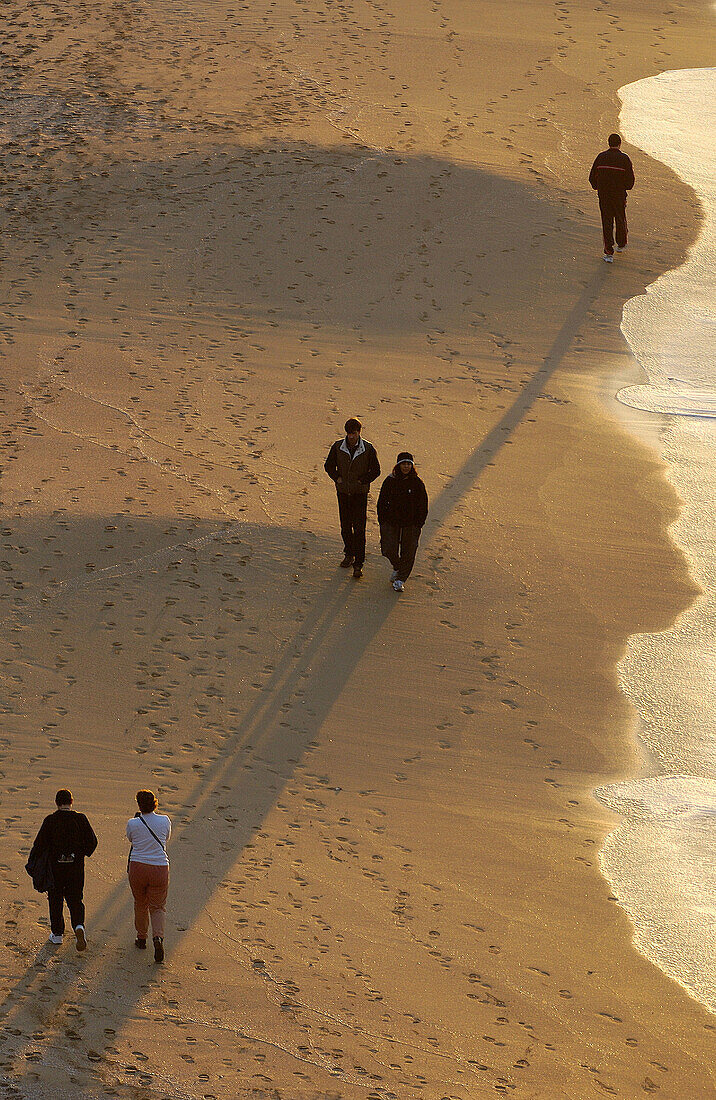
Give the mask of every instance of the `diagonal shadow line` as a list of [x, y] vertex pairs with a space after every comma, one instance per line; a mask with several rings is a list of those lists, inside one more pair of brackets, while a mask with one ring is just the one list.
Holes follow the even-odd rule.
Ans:
[[[587, 284], [562, 325], [540, 367], [520, 392], [517, 398], [432, 503], [428, 523], [428, 545], [447, 516], [469, 490], [510, 435], [519, 425], [560, 365], [589, 308], [600, 294], [606, 274], [599, 269]], [[310, 634], [310, 640], [302, 652], [284, 660], [283, 666], [274, 672], [265, 689], [269, 697], [268, 702], [256, 701], [237, 732], [241, 739], [240, 747], [245, 745], [249, 731], [259, 725], [263, 727], [256, 744], [251, 746], [254, 751], [266, 737], [269, 721], [274, 718], [288, 697], [277, 695], [283, 688], [288, 694], [291, 686], [309, 667], [312, 659], [320, 650], [335, 622], [337, 613], [351, 607], [350, 585], [347, 591], [343, 586], [326, 610], [317, 610], [315, 628], [301, 627], [292, 644], [303, 634]], [[209, 783], [216, 784], [232, 770], [236, 758], [234, 753], [229, 759], [215, 765], [197, 785], [197, 808], [214, 797], [215, 791], [207, 789]], [[381, 606], [373, 605], [375, 621], [372, 625], [371, 639], [388, 618], [393, 605], [389, 600]], [[349, 662], [340, 684], [333, 692], [336, 700], [368, 643], [363, 639], [354, 660]], [[335, 672], [331, 653], [325, 656], [320, 672], [313, 671], [313, 684], [318, 685], [322, 681], [321, 672], [325, 663]], [[342, 639], [341, 648], [344, 670], [346, 653], [356, 648], [349, 639]], [[352, 638], [356, 636], [352, 623]]]
[[440, 525], [481, 474], [490, 460], [500, 449], [509, 436], [519, 425], [552, 376], [561, 364], [590, 307], [598, 298], [605, 280], [606, 271], [598, 269], [592, 279], [587, 282], [582, 293], [573, 306], [543, 360], [543, 364], [525, 385], [514, 402], [469, 457], [460, 470], [446, 485], [440, 494], [431, 505], [429, 523], [431, 529]]
[[[518, 426], [561, 363], [589, 308], [600, 294], [605, 278], [605, 271], [597, 270], [570, 311], [540, 367], [520, 392], [517, 398], [432, 503], [427, 528], [429, 533], [428, 544], [450, 512], [471, 487], [510, 435]], [[265, 726], [270, 718], [274, 717], [286, 698], [277, 693], [289, 687], [290, 682], [310, 665], [335, 622], [336, 612], [348, 609], [350, 597], [343, 586], [327, 607], [317, 609], [313, 626], [304, 623], [291, 643], [294, 647], [302, 635], [311, 638], [304, 650], [284, 659], [283, 665], [275, 671], [264, 689], [269, 701], [257, 699], [236, 732], [242, 739], [237, 748], [245, 745], [249, 730], [255, 726], [263, 712]], [[208, 790], [208, 783], [217, 783], [233, 764], [233, 757], [209, 770], [196, 785], [196, 809], [215, 793]], [[388, 603], [375, 628], [375, 633], [387, 618], [392, 604]], [[295, 663], [292, 678], [290, 666]], [[314, 674], [314, 683], [320, 678]]]
[[[204, 774], [187, 796], [185, 803], [196, 811], [216, 795], [216, 791], [230, 764], [234, 764], [254, 730], [268, 729], [291, 693], [285, 688], [294, 665], [299, 665], [294, 675], [300, 676], [322, 643], [339, 609], [348, 605], [344, 586], [336, 592], [332, 578], [323, 591], [335, 593], [331, 599], [317, 603], [313, 615], [305, 622], [289, 644], [294, 648], [303, 634], [309, 639], [305, 649], [287, 656], [271, 677], [238, 726], [229, 761], [218, 759]], [[91, 915], [92, 924], [96, 928], [106, 924], [112, 925], [127, 917], [131, 909], [128, 898], [126, 882], [120, 881]], [[56, 953], [45, 946], [39, 952], [21, 984], [23, 993], [31, 993], [34, 981], [39, 983], [45, 979], [44, 966]], [[15, 985], [6, 1000], [0, 1003], [0, 1010], [5, 1007], [10, 999], [17, 1001], [19, 986]], [[180, 826], [173, 829], [173, 841], [179, 838], [186, 829]], [[13, 1009], [9, 1009], [4, 1021], [7, 1027]], [[12, 1008], [20, 1008], [19, 1000]], [[256, 746], [248, 745], [249, 751]], [[90, 961], [85, 957], [81, 962]]]
[[[342, 584], [328, 604], [320, 603], [288, 645], [293, 652], [287, 653], [239, 725], [228, 756], [217, 759], [200, 778], [185, 802], [194, 809], [190, 821], [175, 830], [175, 840], [212, 828], [204, 809], [219, 798], [237, 805], [253, 804], [264, 820], [279, 796], [265, 788], [257, 793], [255, 775], [245, 773], [248, 756], [258, 759], [257, 749], [279, 747], [286, 733], [278, 731], [275, 724], [300, 684], [315, 706], [305, 729], [291, 731], [290, 761], [303, 754], [335, 705], [366, 650], [387, 621], [395, 605], [393, 598], [356, 603], [356, 587], [352, 583]], [[599, 296], [606, 274], [599, 269], [576, 300], [539, 367], [514, 401], [431, 504], [428, 545], [455, 506], [459, 503], [525, 416], [561, 364], [589, 309]], [[235, 844], [227, 854], [211, 848], [216, 858], [211, 864], [213, 886], [193, 897], [185, 892], [182, 932], [189, 928], [209, 902], [217, 884], [223, 880], [261, 824], [244, 823], [235, 832]], [[84, 970], [79, 968], [66, 985], [80, 978], [85, 987], [93, 977], [97, 994], [101, 997], [100, 982], [106, 989], [127, 988], [127, 968], [116, 954], [105, 962], [98, 957]], [[114, 922], [128, 917], [131, 907], [125, 882], [119, 883], [92, 918], [94, 927], [111, 915]], [[1, 1008], [11, 1003], [10, 1011], [18, 1010], [33, 990], [33, 982], [21, 983], [21, 994], [10, 992]], [[340, 662], [336, 662], [334, 647], [327, 645], [332, 631], [340, 631]], [[133, 1004], [141, 994], [140, 984], [146, 981], [146, 973], [138, 975], [136, 994], [129, 994]], [[59, 1034], [51, 1047], [59, 1054], [67, 1050]], [[84, 994], [77, 990], [76, 1000], [91, 1003], [92, 987]], [[349, 630], [343, 629], [339, 620], [350, 613]], [[56, 1008], [60, 1007], [67, 992], [58, 990]], [[262, 794], [261, 805], [256, 807], [256, 793]], [[116, 1017], [118, 1030], [122, 1022], [118, 1012]], [[125, 1002], [127, 1015], [132, 1008]], [[296, 650], [302, 637], [306, 641]]]
[[[243, 768], [247, 753], [258, 748], [291, 696], [296, 683], [301, 680], [334, 624], [340, 611], [350, 607], [350, 599], [345, 590], [353, 585], [352, 581], [337, 590], [332, 577], [323, 592], [335, 594], [330, 599], [318, 601], [312, 614], [289, 643], [294, 652], [287, 655], [271, 677], [238, 726], [229, 759], [220, 758], [211, 765], [186, 797], [185, 805], [194, 809], [193, 819], [197, 818], [202, 807], [212, 802], [229, 771], [235, 771], [238, 763]], [[0, 1006], [7, 1028], [13, 1016], [22, 1006], [23, 996], [33, 995], [33, 988], [46, 980], [45, 966], [56, 953], [44, 945], [22, 981], [14, 986]], [[90, 916], [93, 928], [111, 927], [127, 921], [132, 909], [126, 882], [122, 879], [105, 897], [102, 903]], [[77, 959], [78, 971], [70, 980], [81, 977], [86, 980], [96, 960], [86, 956]], [[173, 829], [173, 841], [177, 841], [190, 826], [180, 826]], [[303, 636], [308, 643], [296, 653], [295, 648]], [[257, 731], [259, 736], [255, 744], [247, 743]], [[242, 847], [248, 838], [248, 834], [242, 841]]]

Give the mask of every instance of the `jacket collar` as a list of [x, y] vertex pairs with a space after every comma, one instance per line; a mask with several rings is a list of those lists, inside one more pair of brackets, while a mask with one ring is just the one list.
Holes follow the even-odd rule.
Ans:
[[352, 454], [348, 446], [345, 437], [342, 441], [339, 450], [343, 451], [353, 459], [364, 453], [366, 449], [365, 443], [362, 437], [359, 437], [358, 444]]

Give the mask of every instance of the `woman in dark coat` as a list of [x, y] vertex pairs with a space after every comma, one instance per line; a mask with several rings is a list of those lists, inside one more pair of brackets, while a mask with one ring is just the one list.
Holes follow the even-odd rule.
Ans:
[[415, 470], [412, 454], [402, 451], [392, 472], [383, 482], [377, 504], [381, 541], [381, 553], [390, 560], [393, 570], [391, 581], [396, 592], [402, 592], [413, 567], [421, 531], [428, 514], [428, 499], [425, 486]]

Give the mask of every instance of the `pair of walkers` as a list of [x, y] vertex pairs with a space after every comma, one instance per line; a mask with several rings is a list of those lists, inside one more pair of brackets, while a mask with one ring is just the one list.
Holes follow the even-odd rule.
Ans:
[[[73, 795], [68, 789], [60, 789], [55, 796], [56, 811], [45, 818], [34, 841], [26, 867], [37, 890], [48, 894], [51, 945], [61, 945], [65, 931], [64, 906], [67, 903], [78, 952], [86, 949], [84, 890], [84, 860], [95, 852], [98, 841], [87, 817], [73, 809]], [[128, 877], [133, 896], [137, 948], [146, 949], [150, 920], [152, 930], [155, 962], [163, 962], [167, 896], [169, 881], [169, 863], [166, 849], [171, 833], [171, 823], [168, 816], [157, 813], [157, 799], [152, 791], [140, 790], [136, 796], [138, 811], [127, 823], [126, 834], [131, 846], [128, 861]]]
[[[340, 564], [343, 569], [352, 567], [355, 580], [362, 576], [366, 547], [367, 502], [371, 484], [379, 477], [381, 470], [375, 446], [361, 437], [362, 425], [356, 418], [349, 418], [344, 425], [345, 436], [332, 444], [323, 468], [336, 485], [341, 534], [344, 546], [344, 557]], [[398, 454], [394, 468], [382, 484], [377, 505], [382, 555], [390, 561], [392, 567], [391, 582], [396, 592], [402, 592], [413, 567], [421, 532], [428, 514], [428, 499], [425, 486], [416, 471], [412, 454], [405, 451]]]

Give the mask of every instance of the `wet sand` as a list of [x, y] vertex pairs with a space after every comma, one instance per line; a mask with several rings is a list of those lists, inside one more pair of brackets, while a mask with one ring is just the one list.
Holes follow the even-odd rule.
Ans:
[[[6, 5], [12, 83], [4, 89], [2, 528], [3, 817], [2, 1065], [8, 1097], [256, 1098], [561, 1097], [707, 1097], [713, 1089], [715, 1019], [634, 948], [631, 924], [599, 870], [599, 848], [617, 820], [591, 793], [640, 769], [633, 716], [615, 672], [630, 635], [667, 628], [698, 592], [668, 531], [680, 507], [657, 453], [613, 414], [614, 378], [641, 380], [619, 329], [622, 304], [679, 261], [699, 230], [696, 199], [671, 171], [634, 150], [639, 186], [630, 202], [631, 250], [610, 269], [602, 263], [597, 208], [585, 174], [618, 115], [617, 88], [661, 69], [706, 64], [705, 12], [645, 3], [626, 17], [607, 5], [486, 4], [479, 15], [459, 4], [307, 5]], [[398, 449], [413, 450], [432, 502], [415, 573], [397, 601], [371, 525], [365, 578], [356, 584], [341, 571], [335, 499], [321, 465], [347, 414], [360, 416], [387, 472]], [[96, 827], [101, 845], [88, 866], [88, 953], [48, 948], [45, 903], [22, 870], [26, 850], [58, 787], [67, 785]], [[133, 949], [123, 826], [143, 785], [155, 786], [175, 825], [166, 963], [160, 970]], [[648, 432], [649, 415], [630, 409], [634, 427]]]
[[[651, 418], [658, 430], [658, 447], [683, 506], [670, 534], [688, 558], [690, 571], [700, 588], [698, 599], [664, 632], [633, 637], [619, 669], [621, 682], [638, 713], [638, 738], [645, 744], [649, 762], [646, 773], [597, 793], [625, 819], [601, 853], [603, 866], [635, 924], [639, 948], [713, 1010], [716, 1006], [716, 959], [712, 946], [716, 929], [716, 875], [712, 839], [716, 800], [716, 725], [714, 718], [716, 655], [712, 644], [716, 604], [714, 589], [716, 535], [714, 457], [716, 390], [713, 362], [713, 289], [716, 284], [716, 236], [714, 228], [716, 165], [711, 138], [715, 121], [716, 69], [693, 69], [667, 73], [621, 89], [623, 130], [641, 147], [674, 168], [695, 189], [704, 212], [700, 233], [683, 266], [662, 275], [644, 294], [626, 303], [622, 329], [649, 381], [620, 391], [618, 401], [662, 414]], [[679, 122], [685, 112], [692, 121], [686, 130]]]

